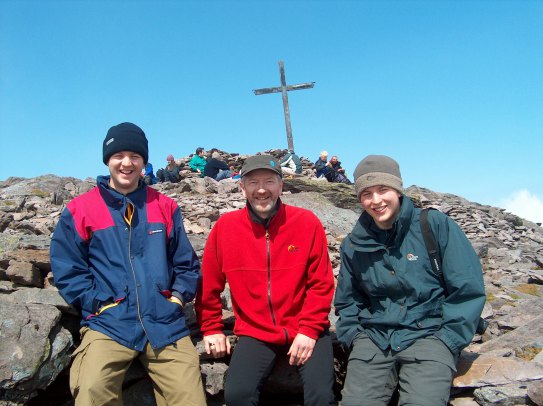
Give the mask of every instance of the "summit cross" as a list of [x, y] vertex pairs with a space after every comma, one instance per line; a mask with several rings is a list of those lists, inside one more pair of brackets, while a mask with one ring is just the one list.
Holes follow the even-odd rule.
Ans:
[[281, 86], [277, 87], [257, 89], [253, 90], [254, 94], [258, 96], [258, 95], [281, 92], [282, 94], [285, 122], [287, 135], [288, 151], [294, 151], [289, 109], [287, 92], [289, 91], [307, 89], [314, 87], [315, 82], [311, 82], [291, 85], [287, 85], [286, 81], [283, 61], [279, 61], [279, 67], [281, 82]]

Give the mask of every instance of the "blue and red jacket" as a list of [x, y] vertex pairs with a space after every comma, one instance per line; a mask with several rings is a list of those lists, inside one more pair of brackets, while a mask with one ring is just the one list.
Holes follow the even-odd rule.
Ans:
[[137, 190], [125, 196], [108, 187], [109, 177], [102, 176], [97, 178], [97, 187], [71, 201], [63, 212], [55, 229], [50, 248], [52, 269], [56, 285], [64, 299], [82, 311], [82, 325], [105, 334], [126, 347], [142, 351], [148, 340], [153, 348], [161, 348], [189, 334], [181, 306], [168, 300], [172, 294], [183, 299], [184, 303], [193, 300], [200, 280], [199, 262], [184, 230], [181, 212], [176, 202], [141, 182]]

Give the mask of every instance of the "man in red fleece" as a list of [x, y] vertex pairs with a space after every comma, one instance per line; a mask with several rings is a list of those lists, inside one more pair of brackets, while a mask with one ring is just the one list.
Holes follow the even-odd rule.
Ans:
[[282, 192], [283, 183], [280, 163], [269, 155], [257, 155], [248, 158], [241, 169], [241, 190], [248, 203], [244, 209], [224, 214], [216, 223], [205, 245], [202, 269], [203, 275], [202, 292], [198, 297], [196, 306], [207, 353], [217, 358], [230, 354], [230, 343], [223, 334], [221, 294], [228, 281], [236, 320], [234, 332], [240, 338], [231, 359], [225, 385], [225, 397], [227, 405], [257, 405], [262, 387], [279, 356], [287, 356], [290, 364], [297, 367], [304, 385], [304, 404], [309, 405], [336, 405], [333, 390], [334, 377], [332, 344], [328, 331], [329, 323], [328, 319], [334, 287], [334, 282], [324, 229], [315, 215], [307, 210], [283, 204], [279, 198]]

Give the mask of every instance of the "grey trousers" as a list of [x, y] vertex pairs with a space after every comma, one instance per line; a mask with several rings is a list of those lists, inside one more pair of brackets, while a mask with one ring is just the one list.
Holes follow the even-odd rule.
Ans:
[[421, 405], [428, 406], [447, 405], [453, 375], [456, 370], [456, 357], [441, 340], [432, 336], [417, 340], [412, 345], [401, 351], [397, 352], [388, 349], [384, 351], [377, 347], [365, 333], [359, 333], [354, 340], [348, 363], [345, 384], [342, 393], [342, 406], [368, 405], [375, 406], [381, 405], [386, 406], [391, 398], [395, 388], [399, 383], [399, 405]]

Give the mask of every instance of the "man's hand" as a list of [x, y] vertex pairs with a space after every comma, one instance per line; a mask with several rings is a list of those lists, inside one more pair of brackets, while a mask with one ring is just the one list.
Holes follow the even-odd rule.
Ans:
[[290, 358], [289, 359], [289, 364], [299, 366], [304, 364], [312, 355], [316, 340], [302, 334], [298, 333], [295, 338], [287, 354]]
[[207, 354], [212, 354], [214, 358], [219, 358], [223, 357], [231, 352], [231, 345], [229, 341], [224, 334], [220, 333], [203, 337], [204, 340], [205, 348]]

